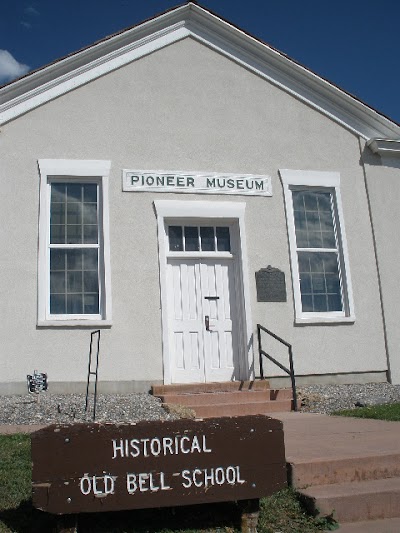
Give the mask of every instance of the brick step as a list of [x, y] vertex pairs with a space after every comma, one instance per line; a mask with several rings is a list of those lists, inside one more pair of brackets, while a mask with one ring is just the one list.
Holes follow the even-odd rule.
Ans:
[[277, 400], [275, 401], [266, 401], [254, 402], [238, 403], [216, 404], [188, 406], [195, 411], [197, 418], [206, 418], [230, 416], [234, 416], [257, 415], [257, 414], [268, 415], [271, 413], [276, 412], [290, 411], [292, 407], [292, 400]]
[[289, 477], [291, 485], [296, 488], [307, 487], [314, 485], [320, 485], [363, 481], [399, 477], [400, 477], [400, 453], [396, 454], [379, 454], [362, 457], [343, 458], [333, 459], [319, 459], [311, 461], [298, 461], [289, 464]]
[[310, 513], [326, 516], [333, 514], [334, 518], [340, 522], [355, 522], [365, 520], [373, 520], [400, 517], [400, 477], [395, 478], [372, 480], [359, 482], [334, 484], [330, 485], [318, 485], [299, 491], [302, 499]]
[[236, 381], [222, 382], [200, 383], [177, 384], [167, 385], [152, 385], [152, 394], [155, 396], [161, 396], [170, 393], [175, 393], [179, 394], [188, 393], [200, 393], [223, 392], [227, 392], [247, 390], [263, 390], [270, 389], [269, 380], [257, 380], [255, 381]]

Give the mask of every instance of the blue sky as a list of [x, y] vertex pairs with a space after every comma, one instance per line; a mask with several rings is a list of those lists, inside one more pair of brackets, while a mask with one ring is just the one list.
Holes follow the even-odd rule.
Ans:
[[[291, 0], [201, 0], [200, 4], [257, 37], [272, 45], [317, 73], [331, 81], [391, 118], [400, 123], [400, 100], [399, 96], [400, 76], [399, 62], [400, 20], [400, 0]], [[1, 11], [0, 24], [0, 85], [30, 70], [35, 69], [117, 31], [140, 22], [182, 2], [175, 0], [39, 0], [32, 1], [13, 0], [0, 0]]]

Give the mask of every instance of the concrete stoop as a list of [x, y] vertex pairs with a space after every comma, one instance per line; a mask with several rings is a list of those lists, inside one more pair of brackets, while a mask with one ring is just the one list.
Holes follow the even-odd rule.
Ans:
[[324, 516], [333, 514], [334, 518], [340, 522], [355, 522], [363, 520], [374, 520], [386, 518], [395, 518], [400, 516], [400, 478], [390, 478], [367, 481], [314, 486], [300, 491], [302, 498], [310, 512]]
[[238, 416], [262, 414], [268, 415], [275, 412], [286, 412], [292, 410], [292, 389], [270, 389], [270, 383], [266, 380], [258, 381], [239, 381], [219, 383], [207, 383], [152, 386], [152, 395], [159, 397], [164, 404], [182, 405], [193, 410], [198, 418], [206, 418], [228, 416]]
[[[355, 426], [352, 434], [347, 427], [347, 436], [340, 428], [341, 421], [331, 417], [332, 426], [336, 425], [336, 431], [332, 428], [332, 434], [326, 434], [326, 426], [322, 426], [320, 435], [310, 427], [310, 432], [314, 432], [315, 446], [320, 441], [321, 445], [319, 457], [315, 448], [314, 457], [307, 456], [307, 450], [303, 457], [290, 458], [288, 466], [290, 484], [298, 491], [308, 511], [315, 515], [326, 516], [332, 515], [339, 523], [350, 523], [368, 520], [373, 521], [383, 519], [400, 518], [400, 453], [392, 452], [397, 445], [397, 433], [391, 434], [386, 431], [387, 426], [372, 426], [371, 430], [366, 426], [363, 432], [357, 432], [357, 424], [366, 422], [353, 421]], [[299, 435], [299, 446], [306, 444]], [[382, 427], [382, 434], [378, 435], [376, 430]], [[346, 419], [342, 424], [351, 423], [351, 419]], [[326, 444], [326, 438], [332, 439], [331, 444]], [[365, 441], [359, 440], [363, 436]]]

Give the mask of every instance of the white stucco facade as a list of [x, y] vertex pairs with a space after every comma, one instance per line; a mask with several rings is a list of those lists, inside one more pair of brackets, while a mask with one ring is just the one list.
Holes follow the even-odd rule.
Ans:
[[[185, 34], [83, 83], [52, 96], [32, 96], [21, 103], [16, 88], [14, 108], [21, 107], [12, 117], [12, 97], [6, 93], [0, 137], [1, 305], [0, 310], [1, 360], [0, 393], [23, 392], [25, 377], [35, 369], [47, 373], [52, 390], [81, 390], [86, 378], [90, 330], [102, 329], [99, 382], [104, 391], [147, 390], [151, 383], [170, 382], [168, 337], [163, 290], [163, 277], [169, 257], [160, 254], [162, 227], [155, 203], [165, 200], [189, 207], [165, 217], [183, 224], [231, 224], [235, 234], [235, 288], [240, 357], [248, 362], [247, 371], [234, 379], [259, 375], [256, 324], [261, 324], [292, 344], [296, 375], [304, 381], [400, 381], [398, 286], [392, 271], [399, 254], [397, 244], [399, 159], [374, 154], [366, 144], [369, 129], [378, 128], [366, 112], [364, 134], [355, 122], [344, 124], [347, 101], [343, 101], [343, 116], [332, 117], [328, 105], [324, 110], [268, 79], [250, 63], [247, 67], [239, 53], [236, 59], [193, 35]], [[90, 322], [54, 322], [41, 320], [38, 304], [42, 287], [39, 256], [39, 220], [43, 202], [40, 196], [40, 162], [46, 160], [109, 161], [107, 209], [109, 269], [109, 316]], [[287, 218], [281, 170], [321, 173], [322, 184], [326, 172], [340, 176], [341, 220], [347, 255], [346, 273], [353, 304], [347, 319], [296, 323]], [[190, 194], [123, 191], [123, 169], [264, 176], [271, 177], [272, 196], [254, 196], [219, 194]], [[257, 302], [255, 273], [269, 264], [285, 273], [287, 302]], [[195, 5], [180, 8], [184, 18], [197, 11], [215, 25], [214, 17]], [[278, 345], [270, 344], [271, 353], [287, 365], [286, 355]], [[229, 203], [225, 216], [217, 215], [214, 206]], [[281, 376], [280, 370], [267, 365], [266, 375]], [[191, 209], [190, 202], [207, 204], [202, 211]], [[399, 127], [387, 120], [384, 127], [395, 132]], [[44, 99], [33, 106], [32, 98]]]

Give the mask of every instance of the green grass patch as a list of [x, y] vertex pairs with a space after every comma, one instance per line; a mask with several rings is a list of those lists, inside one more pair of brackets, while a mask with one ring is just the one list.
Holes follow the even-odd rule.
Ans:
[[387, 404], [372, 406], [365, 407], [361, 407], [354, 409], [345, 410], [337, 411], [331, 413], [336, 416], [357, 417], [357, 418], [374, 419], [390, 421], [400, 421], [400, 403], [393, 403], [391, 404]]
[[[172, 533], [208, 532], [233, 533], [240, 531], [240, 508], [233, 502], [171, 508], [138, 510], [97, 514], [80, 514], [78, 520], [79, 533], [143, 533], [147, 532]], [[0, 533], [43, 533], [52, 531], [55, 525], [55, 516], [33, 509], [31, 501], [31, 472], [30, 437], [25, 435], [0, 436]], [[337, 528], [336, 524], [327, 520], [310, 517], [302, 507], [295, 492], [289, 488], [261, 501], [261, 509], [258, 529], [259, 533], [311, 533]]]

